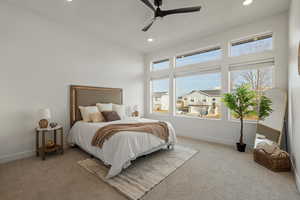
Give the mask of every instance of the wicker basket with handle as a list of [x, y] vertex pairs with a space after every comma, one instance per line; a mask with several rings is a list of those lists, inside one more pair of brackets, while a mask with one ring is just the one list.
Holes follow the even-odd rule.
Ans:
[[264, 149], [258, 148], [259, 149], [254, 149], [254, 161], [263, 166], [275, 172], [280, 172], [289, 171], [291, 170], [291, 166], [290, 157], [288, 153], [284, 151], [280, 150], [280, 152], [276, 154], [271, 154], [265, 151]]

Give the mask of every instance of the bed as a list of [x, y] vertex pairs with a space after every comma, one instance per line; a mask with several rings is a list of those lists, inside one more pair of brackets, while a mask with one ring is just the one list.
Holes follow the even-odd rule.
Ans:
[[85, 86], [70, 86], [70, 122], [71, 128], [68, 136], [68, 140], [71, 145], [77, 146], [86, 152], [100, 160], [106, 165], [111, 167], [106, 177], [110, 178], [119, 174], [122, 170], [130, 166], [131, 162], [141, 156], [149, 154], [162, 149], [173, 148], [176, 143], [176, 137], [174, 129], [170, 123], [166, 122], [169, 130], [169, 136], [168, 143], [158, 137], [144, 132], [134, 132], [126, 131], [113, 135], [110, 139], [106, 140], [101, 148], [93, 146], [91, 144], [92, 139], [98, 129], [110, 124], [120, 124], [152, 122], [157, 121], [149, 119], [128, 117], [117, 121], [107, 122], [91, 123], [82, 121], [79, 109], [79, 106], [90, 106], [100, 102], [105, 103], [123, 104], [123, 93], [122, 89], [114, 88], [105, 88]]

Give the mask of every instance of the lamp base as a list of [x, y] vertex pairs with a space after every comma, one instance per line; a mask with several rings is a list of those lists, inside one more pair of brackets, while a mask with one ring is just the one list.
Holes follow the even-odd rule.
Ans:
[[132, 113], [132, 117], [138, 117], [139, 116], [139, 112], [137, 111], [136, 111]]
[[48, 120], [44, 119], [41, 119], [39, 122], [39, 127], [42, 128], [47, 128], [48, 126]]

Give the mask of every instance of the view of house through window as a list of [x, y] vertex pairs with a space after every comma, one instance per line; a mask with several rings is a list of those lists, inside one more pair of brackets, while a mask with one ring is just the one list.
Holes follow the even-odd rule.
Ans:
[[221, 73], [208, 73], [206, 74], [201, 74], [188, 76], [178, 77], [176, 79], [176, 114], [181, 115], [197, 117], [204, 118], [211, 118], [218, 119], [221, 117], [220, 112], [221, 90]]
[[268, 50], [272, 50], [273, 48], [273, 39], [272, 34], [270, 34], [266, 35], [253, 37], [249, 39], [231, 43], [231, 56], [238, 56], [255, 53], [260, 53]]
[[159, 79], [157, 80], [152, 80], [151, 83], [152, 89], [151, 93], [152, 97], [152, 112], [159, 113], [167, 113], [169, 110], [169, 79]]
[[[270, 64], [271, 66], [262, 67], [257, 69], [246, 69], [232, 70], [230, 73], [230, 85], [231, 91], [233, 91], [238, 87], [243, 84], [246, 84], [250, 86], [252, 90], [254, 90], [257, 92], [258, 96], [262, 94], [266, 90], [271, 89], [273, 86], [273, 68], [272, 64]], [[257, 116], [249, 116], [245, 119], [248, 120], [257, 120]], [[254, 108], [252, 109], [256, 109], [258, 108]]]

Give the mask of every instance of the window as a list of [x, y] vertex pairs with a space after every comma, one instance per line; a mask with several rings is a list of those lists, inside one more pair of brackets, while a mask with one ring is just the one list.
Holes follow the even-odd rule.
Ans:
[[220, 114], [221, 88], [221, 73], [217, 72], [218, 73], [210, 73], [178, 77], [176, 79], [176, 114], [179, 115], [192, 116], [201, 118], [205, 118], [220, 119], [221, 115]]
[[212, 48], [196, 52], [179, 56], [176, 57], [176, 67], [180, 67], [188, 65], [200, 63], [209, 61], [218, 60], [222, 58], [222, 49], [219, 47], [215, 47], [217, 48]]
[[151, 81], [151, 85], [152, 107], [152, 112], [157, 113], [167, 113], [169, 110], [169, 92], [168, 94], [169, 88], [169, 79], [159, 79], [157, 80], [153, 80]]
[[165, 59], [165, 60], [156, 61], [152, 63], [152, 67], [151, 69], [152, 71], [156, 71], [166, 69], [170, 68], [169, 67], [169, 63], [170, 65], [169, 59]]
[[[249, 84], [252, 90], [256, 91], [258, 95], [263, 94], [263, 91], [273, 87], [275, 66], [274, 62], [275, 54], [274, 50], [275, 40], [275, 33], [268, 32], [268, 33], [254, 35], [241, 39], [229, 41], [225, 39], [219, 43], [212, 46], [189, 52], [170, 56], [160, 55], [159, 59], [152, 60], [149, 64], [148, 73], [145, 74], [148, 81], [147, 85], [148, 111], [155, 113], [164, 114], [172, 119], [173, 115], [178, 117], [182, 116], [195, 118], [208, 119], [225, 119], [230, 120], [234, 118], [230, 115], [222, 116], [221, 111], [227, 109], [221, 102], [222, 96], [221, 87], [228, 88], [228, 92], [232, 92], [239, 86], [243, 84]], [[257, 116], [247, 116], [245, 120], [257, 120]], [[221, 65], [224, 66], [221, 73]], [[222, 77], [223, 73], [227, 75]], [[226, 48], [223, 44], [227, 44]]]
[[231, 43], [231, 53], [230, 55], [234, 57], [235, 56], [239, 56], [249, 54], [258, 53], [273, 49], [273, 36], [272, 34], [268, 34], [268, 35], [253, 37], [249, 39]]
[[253, 90], [257, 91], [258, 92], [262, 92], [273, 87], [273, 66], [265, 66], [267, 67], [263, 67], [256, 69], [243, 69], [233, 70], [230, 72], [231, 86], [231, 90], [233, 90], [239, 86], [243, 84], [249, 84]]
[[[251, 89], [256, 91], [258, 95], [261, 95], [264, 90], [271, 89], [273, 86], [273, 64], [271, 63], [269, 64], [261, 64], [266, 66], [263, 67], [246, 69], [240, 69], [232, 70], [230, 73], [230, 85], [231, 91], [232, 91], [239, 86], [243, 84], [248, 84], [251, 88]], [[247, 119], [245, 120], [257, 120], [257, 116], [249, 116], [245, 118]], [[254, 108], [252, 109], [256, 109], [258, 108]]]

